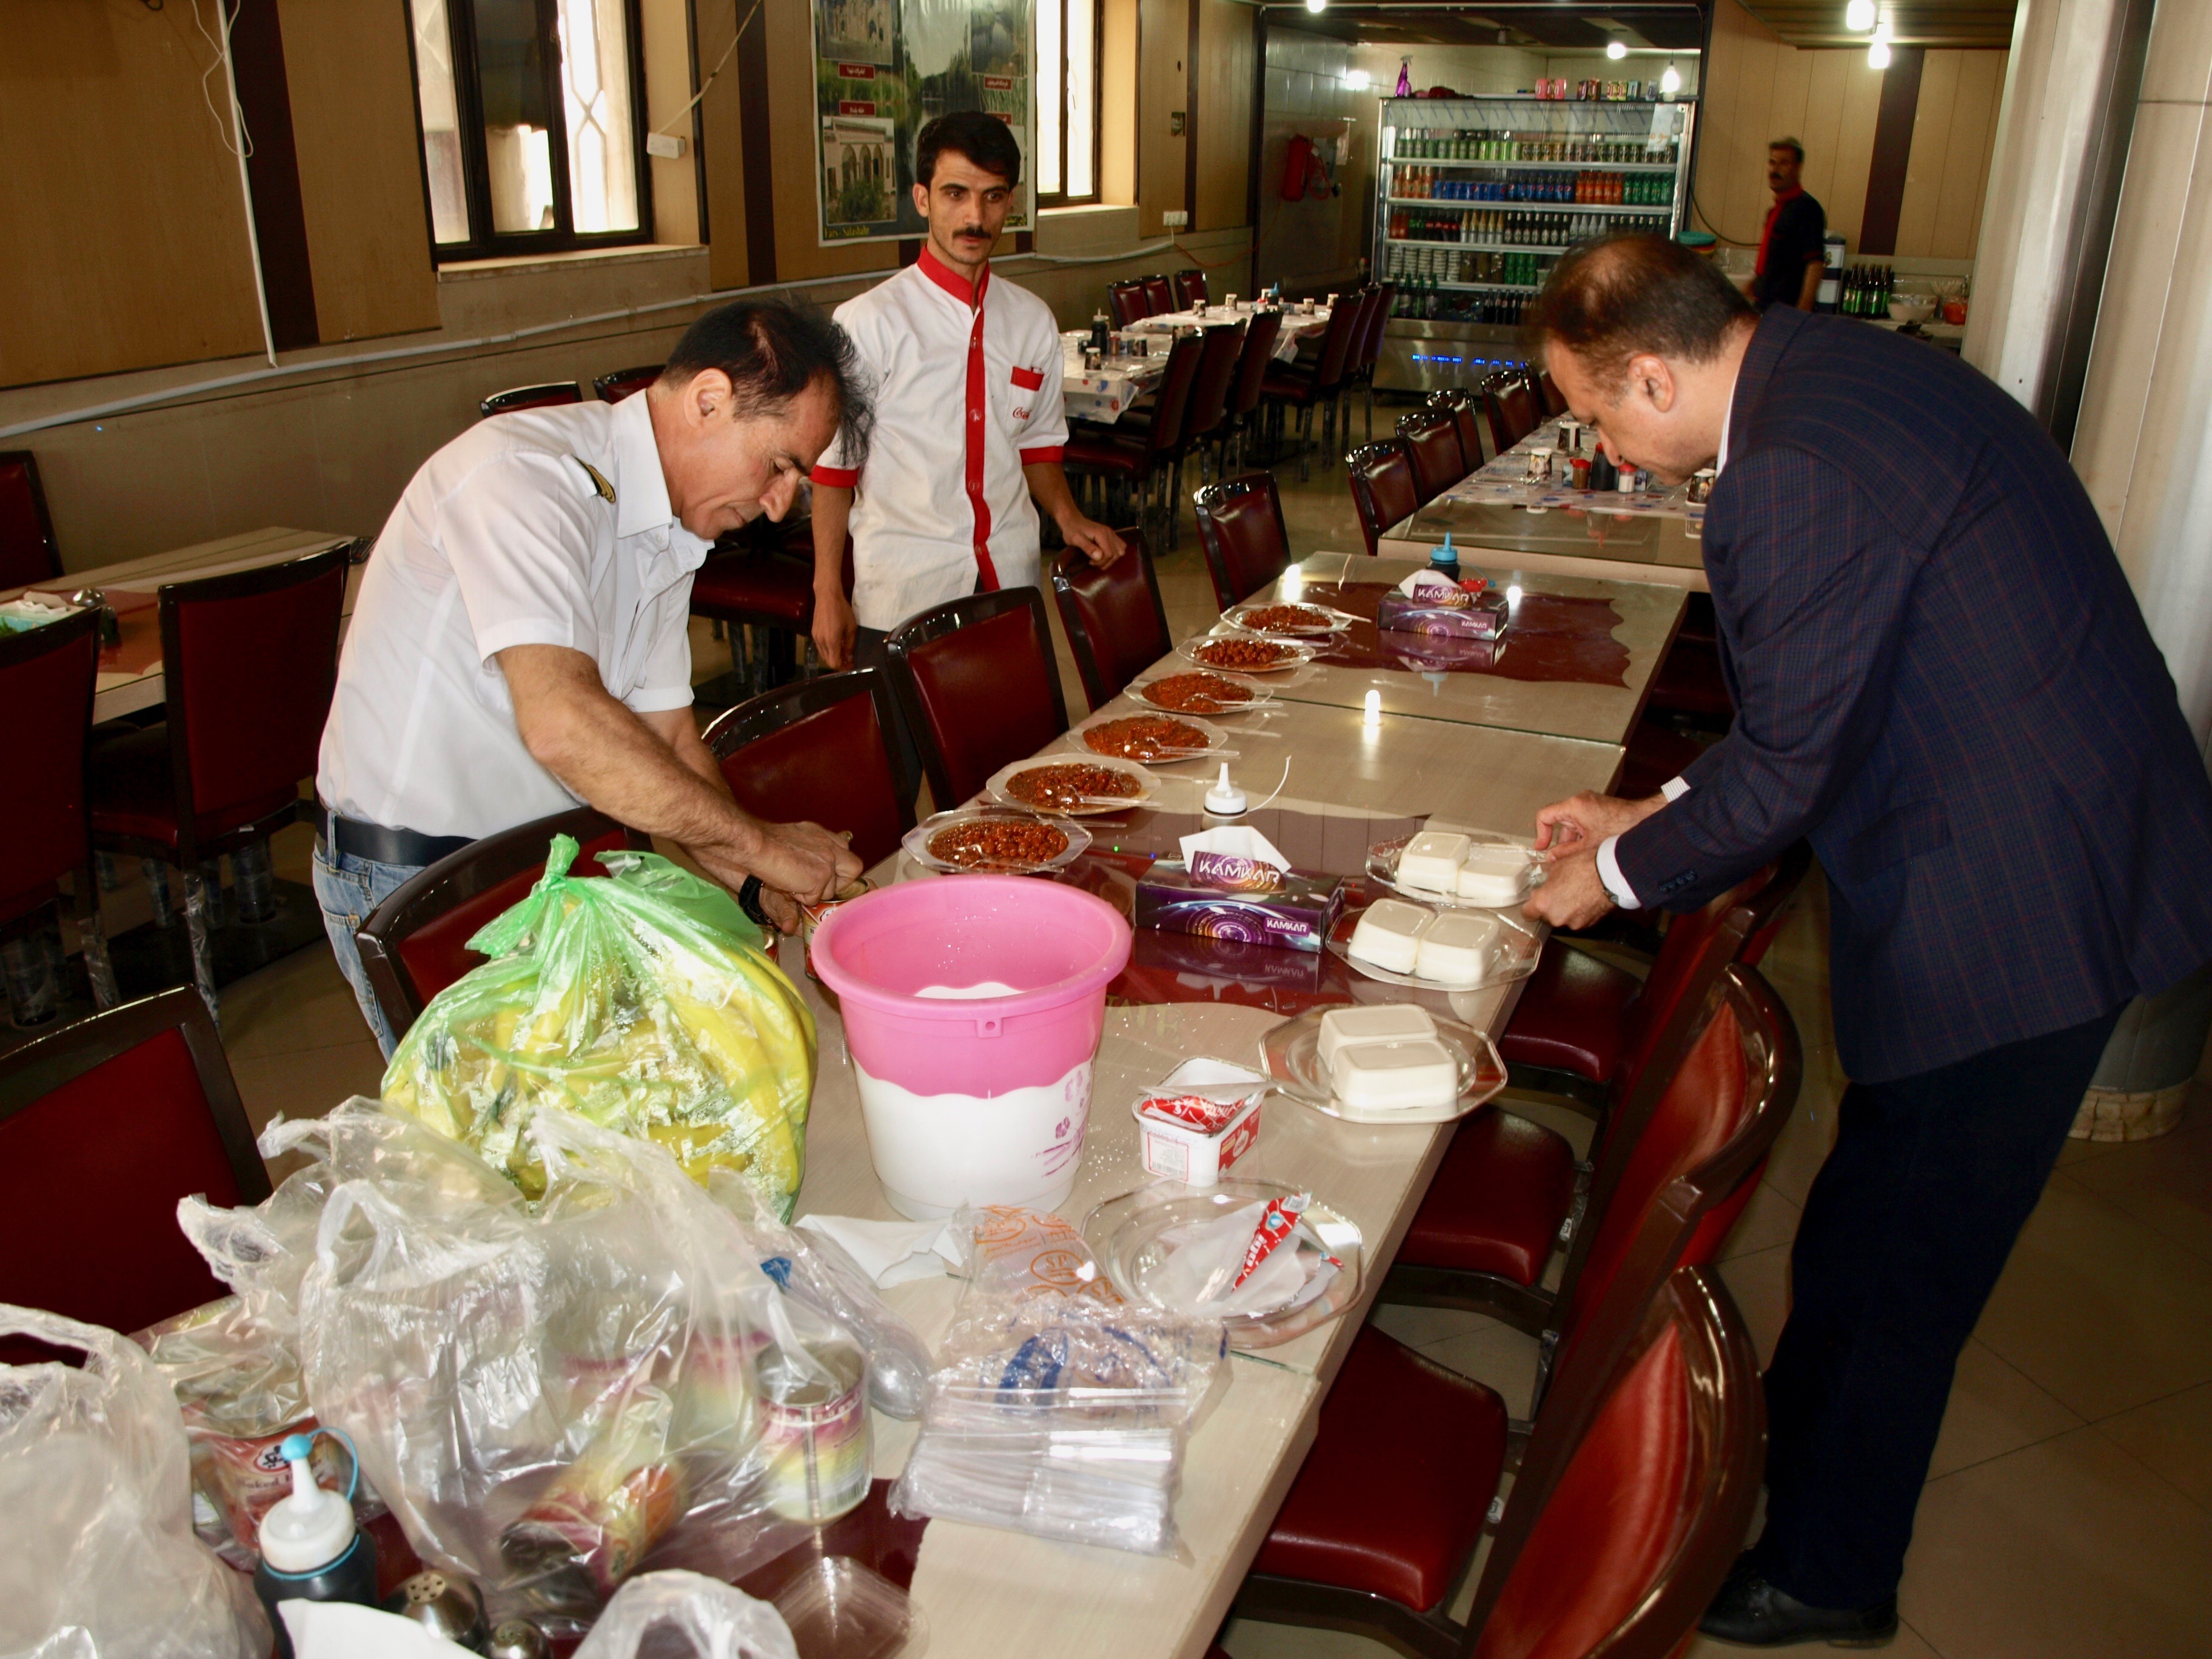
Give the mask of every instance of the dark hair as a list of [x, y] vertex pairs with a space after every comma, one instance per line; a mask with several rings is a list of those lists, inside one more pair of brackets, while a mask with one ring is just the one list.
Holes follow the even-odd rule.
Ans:
[[733, 414], [748, 417], [778, 413], [816, 380], [825, 380], [839, 417], [839, 434], [848, 466], [861, 465], [874, 415], [851, 339], [827, 313], [778, 300], [736, 301], [708, 312], [690, 325], [670, 356], [660, 377], [665, 385], [681, 386], [710, 368], [727, 375], [734, 392]]
[[921, 129], [916, 143], [915, 178], [925, 188], [932, 183], [936, 161], [942, 151], [950, 150], [966, 157], [972, 165], [1002, 178], [1010, 189], [1019, 183], [1021, 155], [1008, 123], [979, 110], [953, 112], [933, 118]]
[[1797, 165], [1802, 167], [1804, 158], [1804, 147], [1799, 140], [1793, 137], [1784, 136], [1771, 141], [1768, 148], [1771, 151], [1777, 149], [1789, 149], [1792, 153]]
[[1642, 350], [1704, 363], [1718, 355], [1735, 325], [1757, 315], [1749, 301], [1702, 255], [1655, 234], [1622, 234], [1583, 242], [1559, 260], [1524, 319], [1524, 331], [1533, 355], [1553, 340], [1573, 351], [1589, 372], [1607, 386], [1618, 384], [1632, 356]]

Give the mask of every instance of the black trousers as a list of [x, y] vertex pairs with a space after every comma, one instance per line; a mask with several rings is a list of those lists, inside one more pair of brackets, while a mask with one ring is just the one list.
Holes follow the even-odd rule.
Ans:
[[1769, 1420], [1767, 1523], [1753, 1557], [1764, 1577], [1801, 1601], [1826, 1608], [1869, 1608], [1894, 1595], [1959, 1356], [2047, 1179], [2121, 1011], [2081, 1025], [1993, 1049], [1931, 1072], [1880, 1085], [1851, 1085], [1840, 1102], [1837, 1144], [1813, 1184], [1792, 1250], [1793, 1305], [1765, 1381]]

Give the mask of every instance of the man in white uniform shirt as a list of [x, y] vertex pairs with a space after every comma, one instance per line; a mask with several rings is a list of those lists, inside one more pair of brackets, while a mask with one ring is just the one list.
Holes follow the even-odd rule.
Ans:
[[[1121, 538], [1078, 509], [1063, 472], [1062, 347], [1056, 321], [1043, 301], [992, 275], [988, 263], [1018, 182], [1020, 155], [1006, 125], [990, 114], [963, 111], [931, 120], [918, 136], [914, 199], [929, 228], [918, 262], [839, 307], [836, 313], [873, 384], [877, 420], [865, 462], [836, 443], [812, 469], [812, 514], [817, 563], [814, 639], [823, 662], [835, 668], [881, 661], [883, 636], [920, 612], [973, 592], [1041, 584], [1039, 506], [1053, 516], [1064, 542], [1103, 567], [1122, 554]], [[854, 543], [854, 590], [848, 605], [842, 577], [848, 526]]]
[[411, 875], [473, 840], [586, 803], [628, 826], [677, 842], [708, 875], [742, 892], [750, 909], [789, 930], [799, 900], [828, 898], [862, 867], [840, 836], [811, 823], [764, 824], [737, 806], [692, 718], [688, 625], [690, 580], [714, 538], [763, 513], [780, 520], [832, 436], [860, 446], [868, 415], [848, 341], [832, 321], [784, 305], [738, 303], [709, 313], [684, 333], [658, 382], [632, 398], [517, 412], [485, 420], [431, 456], [404, 490], [365, 569], [320, 750], [313, 879], [336, 957], [387, 1055], [394, 1042], [362, 975], [354, 936], [363, 918]]

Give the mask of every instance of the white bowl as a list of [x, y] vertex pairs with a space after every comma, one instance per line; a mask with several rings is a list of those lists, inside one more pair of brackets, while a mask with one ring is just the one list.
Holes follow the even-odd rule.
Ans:
[[1909, 296], [1897, 295], [1888, 301], [1888, 313], [1892, 320], [1901, 323], [1926, 321], [1935, 313], [1936, 301], [1933, 296]]

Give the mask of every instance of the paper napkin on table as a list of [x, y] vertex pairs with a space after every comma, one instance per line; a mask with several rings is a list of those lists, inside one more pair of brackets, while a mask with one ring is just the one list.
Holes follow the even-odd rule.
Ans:
[[297, 1659], [465, 1659], [471, 1650], [438, 1636], [415, 1620], [357, 1604], [291, 1599], [277, 1604]]
[[963, 1262], [959, 1249], [951, 1238], [950, 1218], [922, 1221], [883, 1221], [813, 1213], [799, 1218], [794, 1224], [841, 1247], [880, 1289], [925, 1278], [936, 1277]]

